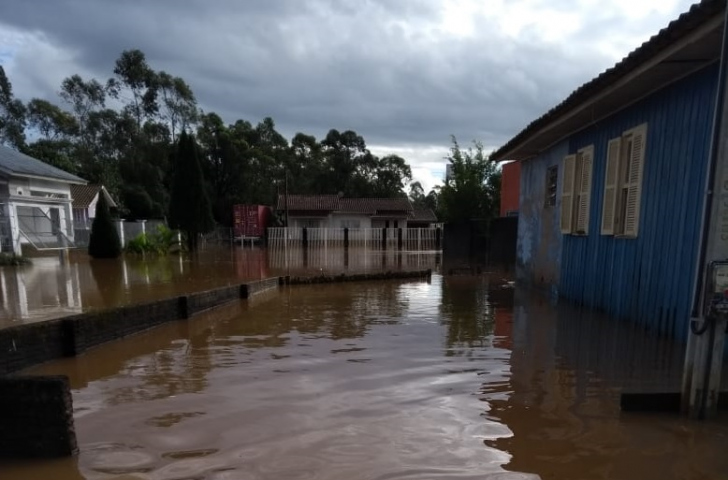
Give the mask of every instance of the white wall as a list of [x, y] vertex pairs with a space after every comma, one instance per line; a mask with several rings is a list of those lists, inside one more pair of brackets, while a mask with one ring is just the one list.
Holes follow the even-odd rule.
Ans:
[[[70, 184], [62, 182], [57, 182], [37, 179], [33, 179], [13, 177], [9, 181], [9, 192], [11, 196], [31, 196], [30, 191], [35, 190], [40, 191], [57, 194], [55, 193], [66, 195], [66, 198], [70, 199]], [[23, 193], [19, 194], [19, 189]]]
[[[387, 220], [389, 222], [389, 228], [403, 228], [407, 228], [407, 218], [390, 217], [392, 218], [374, 219], [371, 222], [371, 228], [385, 228]], [[397, 222], [397, 226], [395, 227], [395, 222]]]
[[328, 228], [342, 228], [346, 227], [351, 228], [361, 228], [366, 229], [371, 228], [371, 219], [368, 215], [346, 214], [340, 214], [337, 213], [330, 215], [328, 222]]

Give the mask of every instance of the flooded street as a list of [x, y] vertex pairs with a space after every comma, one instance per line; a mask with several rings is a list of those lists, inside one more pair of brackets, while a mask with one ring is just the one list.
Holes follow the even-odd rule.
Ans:
[[508, 471], [538, 474], [542, 479], [728, 479], [728, 422], [698, 423], [664, 415], [619, 414], [620, 390], [678, 388], [683, 352], [670, 342], [653, 338], [626, 325], [562, 306], [555, 308], [537, 297], [500, 287], [489, 289], [486, 277], [433, 275], [431, 282], [379, 282], [291, 288], [232, 305], [93, 350], [84, 355], [39, 366], [28, 373], [69, 375], [72, 384], [77, 435], [81, 452], [77, 459], [0, 465], [1, 480], [171, 479], [443, 479], [524, 478], [503, 476]]
[[304, 252], [299, 248], [272, 250], [253, 248], [211, 246], [199, 252], [194, 258], [175, 256], [150, 256], [146, 258], [131, 255], [117, 260], [91, 260], [84, 251], [72, 251], [69, 262], [61, 264], [57, 256], [34, 258], [32, 266], [0, 268], [0, 328], [18, 324], [40, 321], [88, 311], [146, 302], [248, 281], [287, 275], [312, 275], [345, 272], [365, 272], [434, 269], [439, 265], [440, 255], [434, 252], [375, 251], [364, 249], [329, 248]]

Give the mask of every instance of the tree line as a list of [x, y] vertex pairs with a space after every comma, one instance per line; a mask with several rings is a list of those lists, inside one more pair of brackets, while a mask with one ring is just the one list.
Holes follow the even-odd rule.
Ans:
[[[241, 118], [229, 125], [217, 113], [202, 111], [190, 86], [183, 78], [151, 68], [142, 50], [124, 50], [114, 64], [112, 75], [105, 81], [73, 75], [62, 81], [56, 103], [36, 97], [25, 103], [13, 95], [11, 82], [0, 65], [0, 142], [108, 189], [120, 205], [120, 214], [130, 219], [167, 217], [172, 209], [173, 183], [180, 163], [177, 159], [178, 144], [183, 132], [190, 134], [201, 168], [203, 187], [209, 199], [215, 223], [230, 225], [232, 221], [232, 205], [240, 203], [273, 204], [287, 177], [289, 192], [299, 194], [342, 194], [352, 197], [392, 197], [408, 195], [403, 189], [412, 181], [411, 167], [398, 155], [376, 156], [370, 152], [363, 137], [355, 132], [332, 129], [320, 141], [310, 134], [296, 133], [290, 141], [277, 131], [273, 119], [268, 117], [255, 124]], [[492, 212], [492, 164], [476, 143], [476, 151], [462, 151], [453, 137], [453, 147], [447, 159], [454, 165], [452, 181], [426, 194], [419, 181], [410, 184], [409, 197], [417, 207], [433, 208], [444, 221], [471, 214], [474, 208]], [[484, 191], [488, 194], [487, 200], [473, 199]]]

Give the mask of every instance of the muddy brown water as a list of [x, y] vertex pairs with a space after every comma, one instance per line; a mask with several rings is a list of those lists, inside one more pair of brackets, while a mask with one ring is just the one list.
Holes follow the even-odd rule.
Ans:
[[383, 271], [437, 269], [441, 256], [436, 252], [379, 251], [335, 248], [303, 250], [299, 248], [272, 250], [253, 248], [210, 246], [193, 257], [168, 256], [143, 258], [132, 256], [116, 260], [92, 260], [82, 251], [72, 251], [69, 261], [63, 265], [55, 255], [34, 258], [32, 266], [0, 268], [0, 328], [25, 323], [35, 322], [96, 309], [103, 309], [173, 297], [177, 295], [276, 276], [321, 274], [345, 272], [353, 273]]
[[525, 478], [508, 472], [538, 473], [542, 479], [728, 479], [728, 423], [725, 418], [709, 423], [690, 422], [669, 415], [620, 415], [617, 396], [621, 390], [673, 388], [679, 383], [681, 348], [621, 323], [561, 306], [555, 308], [536, 296], [491, 287], [485, 277], [433, 275], [431, 282], [390, 282], [298, 287], [233, 305], [96, 349], [82, 356], [37, 367], [28, 374], [67, 374], [72, 382], [77, 433], [81, 451], [77, 459], [0, 465], [0, 479], [26, 480], [129, 479], [244, 479], [442, 479]]

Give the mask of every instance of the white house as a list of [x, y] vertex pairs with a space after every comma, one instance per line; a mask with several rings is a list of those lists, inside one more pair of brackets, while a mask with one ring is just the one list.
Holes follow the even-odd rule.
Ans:
[[336, 195], [288, 195], [287, 201], [285, 195], [279, 195], [277, 203], [277, 210], [283, 213], [288, 212], [289, 226], [293, 228], [349, 228], [353, 229], [364, 228], [407, 228], [407, 224], [414, 214], [414, 210], [409, 200], [405, 197], [395, 198], [346, 198]]
[[22, 245], [30, 245], [38, 250], [46, 250], [62, 248], [73, 245], [73, 222], [71, 185], [86, 185], [86, 181], [76, 176], [7, 147], [0, 145], [0, 245], [3, 252], [12, 252], [20, 254]]
[[73, 184], [71, 188], [72, 204], [74, 224], [76, 229], [89, 229], [95, 217], [96, 206], [101, 193], [103, 193], [111, 210], [118, 207], [116, 203], [105, 187], [98, 185], [87, 185]]

